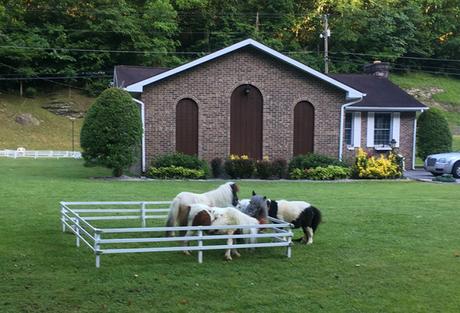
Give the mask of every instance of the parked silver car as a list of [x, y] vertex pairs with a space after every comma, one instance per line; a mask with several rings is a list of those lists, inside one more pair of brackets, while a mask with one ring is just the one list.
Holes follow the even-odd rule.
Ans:
[[460, 178], [460, 152], [452, 152], [450, 153], [446, 153], [429, 155], [426, 159], [424, 163], [424, 169], [430, 172], [434, 175], [448, 174], [452, 174], [456, 178]]

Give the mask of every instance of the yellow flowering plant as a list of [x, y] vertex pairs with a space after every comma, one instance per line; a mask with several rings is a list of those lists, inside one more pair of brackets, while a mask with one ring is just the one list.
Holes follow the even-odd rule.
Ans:
[[378, 179], [393, 178], [397, 178], [402, 176], [402, 172], [400, 166], [398, 156], [394, 152], [390, 152], [387, 157], [382, 154], [381, 153], [378, 157], [374, 156], [369, 156], [367, 152], [360, 148], [357, 152], [355, 162], [353, 168], [353, 176], [356, 178], [371, 178]]

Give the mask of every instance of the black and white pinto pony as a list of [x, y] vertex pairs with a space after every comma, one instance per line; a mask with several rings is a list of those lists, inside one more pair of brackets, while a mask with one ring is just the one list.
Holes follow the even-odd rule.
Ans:
[[[258, 225], [259, 221], [255, 218], [243, 213], [234, 207], [212, 207], [202, 204], [194, 204], [187, 206], [189, 212], [188, 223], [189, 226], [206, 226], [243, 225]], [[214, 234], [223, 234], [232, 235], [241, 231], [244, 234], [257, 234], [258, 228], [253, 228], [247, 228], [241, 229], [235, 228], [229, 229], [215, 230], [208, 232]], [[241, 256], [236, 249], [227, 249], [225, 253], [225, 259], [232, 260], [232, 254], [238, 257]], [[196, 234], [196, 231], [188, 230], [185, 236], [190, 236]], [[227, 238], [227, 245], [233, 245], [233, 238]], [[256, 239], [255, 237], [251, 237], [249, 242], [255, 243]], [[187, 251], [184, 251], [185, 254], [191, 254]], [[188, 245], [187, 241], [183, 244]]]
[[[234, 182], [228, 182], [215, 189], [202, 194], [187, 192], [181, 192], [174, 198], [171, 204], [166, 225], [166, 227], [181, 226], [187, 226], [189, 213], [187, 208], [192, 204], [203, 204], [212, 207], [223, 207], [236, 206], [238, 203], [238, 199], [237, 192], [239, 191], [239, 187]], [[166, 232], [166, 236], [174, 236], [175, 232]]]
[[319, 209], [304, 201], [290, 201], [282, 200], [276, 201], [272, 200], [268, 200], [267, 203], [269, 207], [268, 213], [270, 217], [276, 218], [293, 224], [295, 228], [302, 228], [304, 236], [301, 238], [294, 241], [300, 241], [308, 245], [313, 243], [313, 235], [321, 221], [322, 217]]

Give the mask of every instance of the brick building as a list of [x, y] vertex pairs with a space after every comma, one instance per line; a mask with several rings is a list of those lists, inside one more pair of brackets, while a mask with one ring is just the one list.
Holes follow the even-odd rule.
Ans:
[[[342, 159], [351, 158], [358, 147], [380, 151], [388, 151], [392, 140], [406, 158], [406, 166], [411, 167], [413, 162], [416, 120], [416, 112], [426, 110], [425, 106], [414, 99], [384, 77], [369, 75], [325, 75], [253, 40], [248, 39], [173, 69], [117, 66], [114, 72], [114, 85], [130, 92], [141, 106], [144, 126], [143, 151], [143, 169], [154, 156], [178, 151], [196, 155], [208, 161], [216, 157], [226, 158], [230, 154], [245, 154], [258, 159], [267, 156], [271, 159], [280, 158], [289, 159], [298, 154], [313, 152]], [[376, 70], [381, 70], [383, 64], [375, 64]]]

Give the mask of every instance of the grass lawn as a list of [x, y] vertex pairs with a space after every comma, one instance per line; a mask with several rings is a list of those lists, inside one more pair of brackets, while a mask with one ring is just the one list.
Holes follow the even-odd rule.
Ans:
[[135, 200], [169, 200], [180, 191], [205, 191], [216, 187], [220, 182], [156, 181], [146, 182], [124, 182], [93, 179], [88, 177], [110, 175], [108, 170], [82, 167], [81, 160], [22, 160], [0, 159], [0, 307], [1, 312], [285, 312], [459, 312], [460, 261], [459, 222], [460, 185], [411, 182], [381, 182], [369, 181], [345, 183], [263, 182], [241, 181], [241, 197], [248, 197], [253, 189], [272, 198], [305, 199], [322, 209], [324, 220], [312, 246], [294, 245], [292, 259], [283, 256], [284, 249], [260, 249], [253, 253], [241, 251], [242, 257], [231, 262], [224, 262], [222, 251], [204, 252], [204, 264], [198, 264], [195, 257], [187, 257], [179, 253], [155, 253], [101, 256], [102, 267], [97, 270], [94, 265], [94, 257], [87, 248], [75, 248], [73, 236], [61, 233], [58, 201]]

